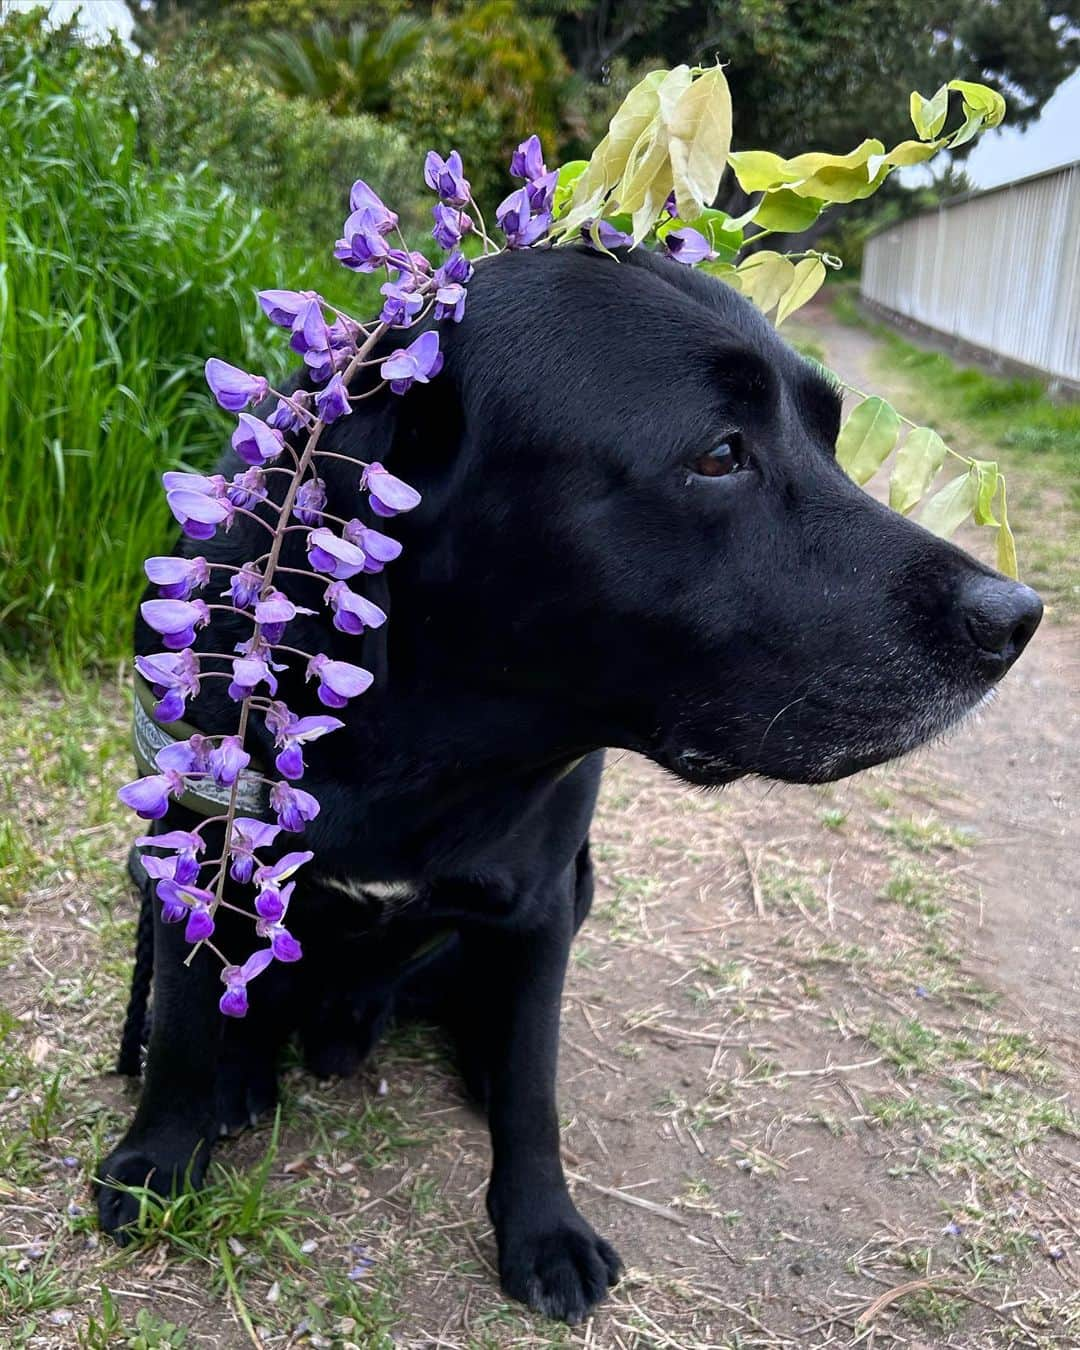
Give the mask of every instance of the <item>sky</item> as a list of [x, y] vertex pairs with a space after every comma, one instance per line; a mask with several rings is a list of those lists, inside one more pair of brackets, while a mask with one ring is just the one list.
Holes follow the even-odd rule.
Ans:
[[[965, 169], [976, 188], [987, 188], [1030, 175], [1080, 158], [1080, 71], [1076, 71], [1044, 106], [1038, 120], [1023, 131], [1008, 127], [1008, 118], [1001, 128], [983, 134], [966, 160]], [[59, 21], [81, 10], [82, 24], [91, 33], [103, 35], [113, 28], [123, 36], [130, 34], [133, 19], [123, 0], [51, 0], [50, 11]], [[0, 0], [0, 10], [11, 8], [30, 9], [42, 0]]]

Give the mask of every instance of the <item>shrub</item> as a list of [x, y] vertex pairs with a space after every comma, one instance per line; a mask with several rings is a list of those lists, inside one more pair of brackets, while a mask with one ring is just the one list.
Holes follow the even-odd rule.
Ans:
[[222, 424], [211, 420], [200, 366], [207, 350], [222, 351], [243, 365], [272, 370], [275, 357], [262, 347], [253, 291], [305, 273], [302, 257], [286, 255], [269, 218], [200, 171], [186, 177], [151, 170], [138, 161], [135, 118], [104, 97], [70, 92], [80, 58], [55, 39], [36, 44], [24, 24], [0, 28], [0, 131], [6, 148], [0, 164], [0, 642], [8, 655], [48, 655], [65, 667], [113, 657], [127, 645], [142, 558], [166, 542], [171, 531], [158, 486], [163, 467], [206, 467], [219, 452]]

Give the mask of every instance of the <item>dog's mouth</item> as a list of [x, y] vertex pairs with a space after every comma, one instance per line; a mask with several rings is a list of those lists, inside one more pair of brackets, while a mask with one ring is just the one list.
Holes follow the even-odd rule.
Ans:
[[995, 698], [995, 686], [964, 692], [945, 692], [916, 708], [896, 709], [893, 717], [884, 717], [872, 723], [847, 716], [842, 706], [829, 710], [824, 717], [819, 709], [779, 731], [778, 719], [772, 719], [755, 743], [743, 737], [737, 747], [730, 741], [730, 728], [717, 728], [716, 744], [698, 726], [693, 740], [675, 736], [650, 756], [686, 782], [703, 787], [720, 787], [746, 776], [758, 776], [790, 783], [824, 783], [839, 780], [952, 736], [979, 715]]

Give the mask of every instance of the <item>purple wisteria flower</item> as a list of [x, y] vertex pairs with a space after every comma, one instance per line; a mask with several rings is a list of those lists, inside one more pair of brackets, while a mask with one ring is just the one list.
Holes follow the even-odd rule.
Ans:
[[296, 883], [291, 881], [280, 887], [274, 884], [268, 884], [256, 894], [255, 909], [260, 918], [273, 922], [279, 922], [285, 915]]
[[391, 390], [396, 394], [403, 394], [416, 382], [426, 383], [442, 369], [443, 356], [439, 348], [439, 333], [434, 330], [427, 330], [406, 347], [395, 352], [380, 364], [380, 374], [382, 379], [389, 381]]
[[226, 494], [229, 500], [235, 507], [251, 510], [259, 501], [266, 500], [268, 495], [267, 475], [262, 468], [253, 467], [234, 475], [226, 490]]
[[230, 579], [228, 591], [222, 593], [231, 598], [232, 603], [238, 608], [249, 609], [254, 605], [266, 580], [254, 563], [247, 562]]
[[527, 248], [544, 236], [552, 223], [552, 218], [549, 210], [534, 211], [527, 186], [508, 195], [497, 208], [496, 217], [500, 227], [506, 235], [507, 245], [510, 249]]
[[297, 606], [280, 590], [274, 588], [256, 602], [254, 608], [254, 616], [266, 641], [271, 644], [280, 642], [287, 624], [299, 614], [314, 614], [312, 609]]
[[238, 736], [231, 735], [223, 738], [219, 746], [212, 751], [209, 758], [209, 772], [218, 785], [231, 787], [245, 768], [250, 764], [251, 756], [244, 750], [242, 742]]
[[287, 722], [278, 729], [275, 739], [275, 746], [280, 750], [274, 762], [278, 770], [286, 779], [296, 781], [303, 777], [305, 771], [302, 746], [344, 726], [343, 721], [327, 715], [314, 715], [300, 718], [290, 713]]
[[204, 773], [208, 771], [210, 758], [213, 748], [213, 742], [210, 738], [197, 734], [187, 739], [175, 741], [162, 747], [155, 755], [155, 764], [160, 771], [174, 771], [182, 775]]
[[436, 302], [434, 319], [438, 322], [448, 318], [459, 323], [464, 314], [466, 295], [465, 284], [472, 278], [472, 264], [455, 248], [452, 253], [433, 275]]
[[363, 694], [373, 683], [373, 674], [363, 668], [347, 662], [329, 659], [325, 654], [319, 653], [308, 662], [305, 679], [310, 680], [314, 675], [319, 681], [317, 696], [324, 705], [333, 708], [344, 708], [350, 699]]
[[327, 502], [327, 496], [325, 484], [321, 478], [315, 477], [306, 480], [299, 488], [294, 499], [293, 514], [303, 524], [310, 526], [318, 525]]
[[270, 965], [274, 955], [269, 947], [254, 952], [241, 966], [227, 966], [223, 969], [221, 977], [227, 988], [219, 1000], [219, 1009], [225, 1015], [235, 1017], [244, 1017], [248, 1010], [247, 984]]
[[238, 816], [234, 820], [230, 838], [229, 854], [231, 859], [230, 875], [235, 881], [245, 884], [250, 881], [257, 861], [255, 851], [273, 844], [282, 827], [250, 817]]
[[361, 476], [361, 488], [368, 490], [372, 510], [380, 516], [389, 517], [414, 509], [421, 501], [420, 493], [384, 468], [382, 464], [376, 461], [368, 465]]
[[144, 819], [161, 819], [166, 815], [171, 797], [180, 796], [185, 788], [181, 774], [171, 769], [158, 774], [145, 776], [123, 786], [118, 793], [119, 799]]
[[469, 182], [464, 178], [462, 158], [458, 150], [452, 150], [445, 160], [436, 151], [429, 151], [425, 159], [424, 172], [425, 184], [438, 194], [441, 202], [451, 207], [464, 207], [470, 199], [471, 191]]
[[198, 659], [193, 651], [186, 650], [178, 653], [165, 652], [136, 658], [136, 668], [151, 686], [157, 701], [154, 710], [155, 719], [166, 724], [183, 719], [187, 697], [197, 697], [200, 691], [200, 671]]
[[383, 234], [390, 234], [398, 225], [398, 215], [387, 207], [378, 195], [365, 181], [357, 179], [350, 190], [350, 212], [367, 212], [374, 228]]
[[144, 570], [148, 579], [157, 586], [160, 598], [186, 600], [193, 592], [206, 586], [210, 579], [209, 565], [205, 557], [199, 556], [192, 558], [156, 556], [147, 559], [144, 564]]
[[205, 378], [218, 404], [227, 411], [238, 412], [265, 397], [269, 391], [269, 383], [264, 377], [252, 375], [217, 358], [210, 358], [205, 364]]
[[143, 854], [142, 861], [147, 873], [156, 879], [168, 877], [183, 885], [195, 881], [199, 871], [198, 856], [205, 850], [205, 842], [196, 831], [173, 830], [156, 835], [143, 835], [136, 838], [135, 845], [142, 850], [148, 848], [177, 850], [172, 856], [160, 859], [151, 854]]
[[320, 810], [319, 803], [313, 795], [286, 782], [277, 782], [270, 789], [270, 805], [281, 828], [291, 832], [300, 832], [304, 830], [306, 823], [316, 818]]
[[383, 235], [378, 228], [378, 220], [371, 211], [360, 210], [352, 213], [344, 224], [342, 236], [335, 245], [334, 256], [343, 265], [351, 270], [368, 273], [385, 264], [391, 251]]
[[540, 139], [536, 134], [532, 134], [518, 145], [511, 158], [510, 172], [511, 176], [528, 181], [532, 181], [546, 174], [546, 169]]
[[303, 431], [309, 424], [313, 399], [310, 392], [303, 390], [296, 390], [289, 397], [291, 402], [280, 399], [273, 413], [266, 419], [269, 426], [283, 433]]
[[327, 588], [324, 599], [333, 609], [333, 626], [340, 631], [355, 635], [362, 634], [368, 627], [378, 627], [385, 623], [387, 616], [381, 608], [350, 589], [344, 581], [335, 581]]
[[[582, 240], [591, 246], [598, 241], [601, 247], [610, 250], [617, 248], [632, 245], [632, 236], [620, 230], [609, 221], [601, 219], [599, 222], [587, 221], [582, 224], [581, 229]], [[596, 238], [594, 239], [594, 224]]]
[[670, 258], [685, 265], [692, 266], [704, 261], [714, 259], [717, 255], [704, 235], [694, 228], [687, 226], [670, 232], [664, 236], [663, 249]]
[[440, 202], [431, 209], [435, 223], [431, 235], [442, 249], [450, 249], [459, 244], [463, 236], [474, 229], [473, 222], [466, 212], [447, 206]]
[[316, 394], [315, 401], [319, 418], [324, 422], [331, 423], [352, 412], [347, 389], [340, 374], [335, 373], [323, 390]]
[[231, 438], [232, 447], [239, 457], [247, 464], [260, 467], [272, 462], [281, 454], [284, 444], [283, 434], [251, 414], [241, 412], [238, 418], [238, 425]]
[[402, 545], [397, 540], [363, 524], [359, 519], [352, 519], [343, 528], [342, 533], [345, 540], [357, 546], [366, 555], [362, 571], [368, 574], [376, 574], [381, 572], [386, 564], [395, 560], [402, 553]]
[[[222, 496], [203, 492], [192, 488], [183, 487], [170, 490], [166, 495], [167, 504], [186, 535], [197, 540], [206, 540], [212, 538], [219, 524], [224, 524], [227, 530], [231, 525], [235, 509], [233, 503]], [[183, 475], [190, 478], [195, 475]]]
[[310, 301], [323, 302], [321, 297], [316, 291], [270, 290], [259, 291], [257, 298], [260, 306], [271, 323], [284, 328], [292, 328], [301, 309]]
[[330, 576], [337, 580], [346, 580], [363, 570], [366, 556], [359, 547], [339, 537], [327, 527], [320, 527], [310, 532], [307, 539], [308, 559], [310, 566], [315, 570]]
[[140, 605], [140, 612], [147, 625], [160, 635], [166, 648], [178, 651], [193, 644], [196, 629], [204, 627], [210, 622], [210, 609], [202, 599], [189, 600], [157, 599], [144, 602]]
[[392, 279], [381, 286], [379, 291], [385, 297], [379, 320], [393, 327], [409, 327], [424, 306], [424, 297], [416, 288], [416, 281], [412, 275], [395, 272]]
[[261, 658], [240, 656], [234, 659], [232, 664], [233, 672], [232, 679], [228, 687], [228, 696], [235, 701], [242, 701], [256, 693], [260, 685], [265, 684], [272, 697], [277, 691], [277, 681], [267, 661]]

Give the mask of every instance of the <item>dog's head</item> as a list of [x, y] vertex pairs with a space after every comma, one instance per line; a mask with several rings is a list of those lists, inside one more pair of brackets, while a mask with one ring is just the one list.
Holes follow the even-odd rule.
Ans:
[[641, 252], [613, 261], [581, 249], [502, 256], [477, 266], [465, 321], [445, 334], [446, 371], [427, 388], [412, 390], [397, 412], [392, 467], [425, 491], [425, 505], [399, 527], [407, 542], [390, 641], [423, 631], [435, 639], [428, 650], [459, 678], [542, 697], [573, 728], [595, 728], [596, 742], [638, 749], [692, 782], [714, 785], [751, 772], [789, 781], [830, 780], [893, 757], [933, 737], [981, 702], [1030, 639], [1042, 613], [1039, 597], [887, 509], [851, 482], [834, 461], [841, 397], [824, 376], [782, 341], [748, 301], [707, 276]]

